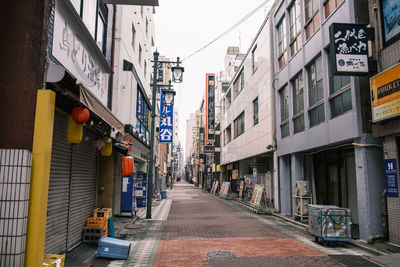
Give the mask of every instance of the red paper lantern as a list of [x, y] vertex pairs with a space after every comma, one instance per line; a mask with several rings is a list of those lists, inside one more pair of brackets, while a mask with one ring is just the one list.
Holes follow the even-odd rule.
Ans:
[[133, 157], [129, 156], [123, 156], [122, 159], [122, 175], [127, 176], [129, 176], [133, 174], [134, 172], [134, 161]]
[[72, 112], [72, 117], [76, 123], [82, 124], [87, 122], [89, 120], [90, 114], [88, 109], [83, 107], [75, 107]]

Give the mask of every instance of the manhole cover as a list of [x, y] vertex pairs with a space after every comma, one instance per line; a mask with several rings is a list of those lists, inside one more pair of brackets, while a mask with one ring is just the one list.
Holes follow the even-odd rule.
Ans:
[[212, 251], [214, 252], [209, 252], [203, 255], [209, 259], [215, 259], [226, 260], [230, 259], [235, 258], [235, 254], [231, 253], [232, 252], [220, 251]]

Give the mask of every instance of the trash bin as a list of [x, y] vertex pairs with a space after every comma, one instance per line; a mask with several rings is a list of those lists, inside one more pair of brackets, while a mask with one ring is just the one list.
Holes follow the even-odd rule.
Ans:
[[162, 190], [160, 191], [162, 199], [167, 199], [167, 191], [166, 190]]

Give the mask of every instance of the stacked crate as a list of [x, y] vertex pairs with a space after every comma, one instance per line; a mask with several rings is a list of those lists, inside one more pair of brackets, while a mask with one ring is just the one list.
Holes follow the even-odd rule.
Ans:
[[108, 236], [108, 219], [113, 216], [112, 215], [112, 209], [110, 208], [96, 208], [93, 212], [93, 217], [89, 217], [86, 222], [86, 226], [83, 232], [83, 242], [88, 243], [93, 243], [98, 244], [99, 240], [104, 236]]
[[86, 222], [86, 227], [100, 228], [103, 229], [102, 235], [105, 236], [107, 236], [108, 230], [108, 217], [107, 219], [104, 217], [89, 217]]

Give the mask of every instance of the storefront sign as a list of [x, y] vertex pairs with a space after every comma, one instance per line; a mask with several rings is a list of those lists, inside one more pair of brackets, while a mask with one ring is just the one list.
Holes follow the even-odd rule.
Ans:
[[205, 105], [206, 103], [205, 110], [205, 125], [206, 123], [205, 141], [206, 143], [211, 142], [215, 142], [215, 88], [215, 74], [208, 74], [210, 73], [206, 74], [206, 98]]
[[383, 16], [382, 17], [384, 27], [383, 32], [384, 38], [386, 45], [395, 41], [399, 39], [400, 37], [400, 5], [397, 0], [382, 0], [381, 2], [382, 12]]
[[370, 79], [371, 100], [372, 110], [372, 121], [375, 122], [394, 117], [400, 115], [400, 64], [395, 66], [371, 78]]
[[239, 170], [233, 170], [232, 173], [232, 179], [238, 179], [239, 177]]
[[58, 0], [56, 3], [54, 18], [53, 36], [51, 46], [51, 55], [69, 71], [75, 78], [101, 101], [104, 106], [107, 106], [108, 94], [108, 81], [109, 75], [106, 68], [102, 62], [106, 59], [100, 59], [99, 53], [93, 53], [94, 49], [99, 49], [98, 47], [94, 47], [90, 44], [95, 42], [91, 40], [83, 32], [80, 25], [71, 14], [70, 10], [63, 1]]
[[345, 74], [350, 75], [358, 75], [367, 74], [369, 70], [368, 65], [368, 48], [367, 29], [365, 25], [357, 24], [332, 23], [329, 29], [330, 31], [330, 58], [332, 73], [332, 75], [341, 75]]
[[385, 167], [386, 187], [386, 193], [387, 197], [393, 197], [398, 198], [398, 181], [397, 168], [396, 159], [385, 159], [384, 161]]
[[173, 139], [173, 106], [165, 106], [163, 103], [163, 90], [161, 90], [161, 94], [160, 113], [160, 133], [159, 142], [162, 143], [172, 143]]

